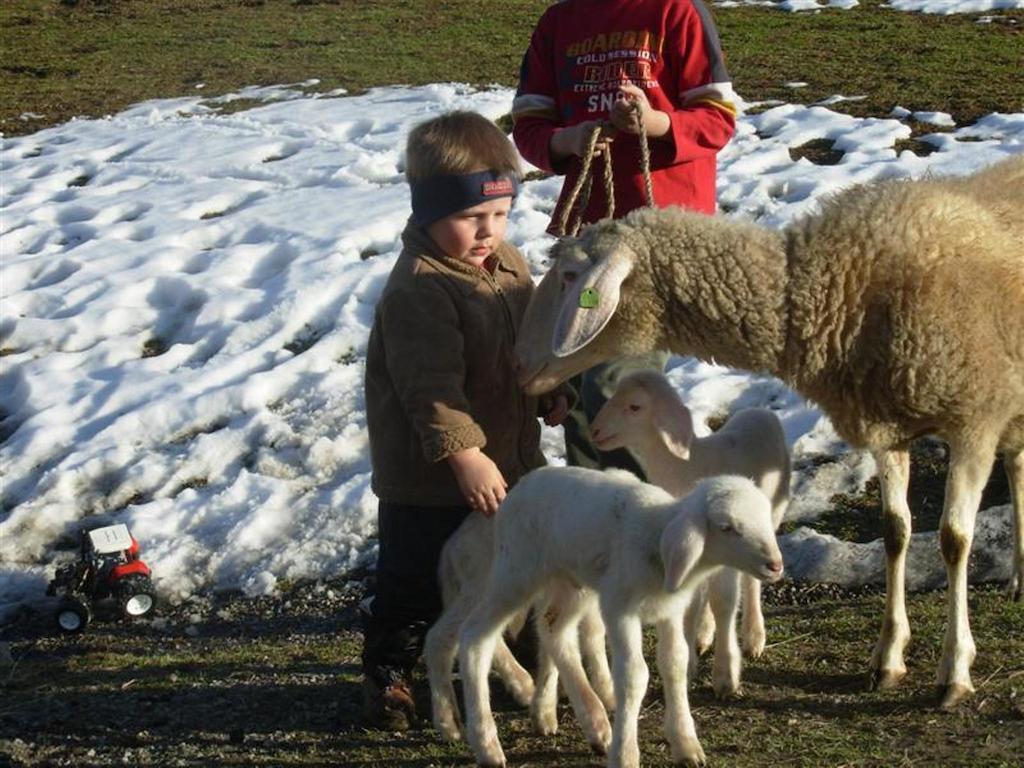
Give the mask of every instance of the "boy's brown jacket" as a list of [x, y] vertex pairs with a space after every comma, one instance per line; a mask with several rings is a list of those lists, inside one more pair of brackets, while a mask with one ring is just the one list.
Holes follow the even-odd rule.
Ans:
[[458, 450], [478, 446], [496, 463], [510, 487], [526, 472], [546, 463], [539, 449], [540, 428], [537, 417], [537, 398], [526, 396], [516, 384], [512, 354], [517, 331], [534, 286], [524, 259], [515, 247], [503, 243], [496, 252], [498, 262], [493, 274], [444, 255], [425, 233], [410, 224], [402, 234], [404, 245], [378, 303], [368, 345], [365, 389], [372, 464], [372, 489], [380, 499], [397, 504], [440, 506], [467, 504], [445, 459]]

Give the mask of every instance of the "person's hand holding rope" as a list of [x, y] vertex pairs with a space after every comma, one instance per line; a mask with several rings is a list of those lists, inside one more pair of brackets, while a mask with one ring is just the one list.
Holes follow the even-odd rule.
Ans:
[[614, 128], [605, 121], [589, 120], [560, 130], [553, 136], [551, 149], [554, 155], [563, 157], [570, 156], [584, 157], [595, 130], [600, 130], [593, 149], [593, 155], [601, 154], [606, 150], [610, 150], [614, 132]]
[[[619, 87], [624, 98], [616, 102], [609, 114], [609, 121], [586, 121], [556, 132], [550, 141], [552, 154], [558, 156], [576, 155], [582, 159], [579, 174], [562, 207], [554, 230], [558, 236], [575, 236], [581, 227], [584, 212], [589, 202], [592, 182], [592, 160], [599, 155], [603, 156], [603, 172], [607, 203], [606, 218], [615, 218], [615, 195], [611, 151], [612, 142], [618, 130], [639, 135], [640, 163], [647, 205], [653, 208], [655, 204], [653, 186], [650, 171], [650, 154], [647, 137], [660, 137], [668, 133], [672, 122], [667, 114], [652, 108], [644, 92], [632, 84], [626, 83]], [[574, 209], [576, 214], [571, 224], [570, 217]]]
[[625, 83], [620, 86], [621, 98], [616, 101], [609, 114], [610, 121], [616, 129], [633, 134], [645, 133], [648, 137], [657, 138], [665, 135], [671, 127], [671, 122], [667, 113], [652, 108], [644, 91], [630, 83]]

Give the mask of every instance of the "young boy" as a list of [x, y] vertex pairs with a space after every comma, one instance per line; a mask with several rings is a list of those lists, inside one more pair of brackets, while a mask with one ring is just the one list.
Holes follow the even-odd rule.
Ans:
[[[443, 609], [436, 575], [440, 551], [446, 540], [472, 511], [492, 516], [507, 491], [523, 474], [546, 463], [540, 451], [536, 401], [517, 388], [512, 354], [516, 333], [534, 286], [525, 260], [515, 248], [503, 242], [509, 212], [518, 189], [519, 161], [515, 147], [493, 122], [472, 112], [453, 112], [417, 125], [408, 136], [405, 171], [412, 192], [412, 215], [403, 234], [404, 245], [378, 303], [368, 345], [365, 389], [372, 464], [372, 488], [378, 497], [378, 557], [375, 592], [366, 621], [363, 654], [364, 694], [367, 719], [374, 725], [404, 731], [415, 718], [410, 675], [420, 655], [425, 632]], [[554, 398], [545, 422], [553, 425], [563, 419], [569, 405], [564, 392]]]
[[[598, 148], [611, 147], [616, 218], [647, 203], [641, 166], [637, 119], [642, 120], [650, 145], [650, 167], [655, 205], [676, 205], [710, 214], [716, 210], [716, 154], [733, 135], [735, 114], [732, 90], [714, 25], [701, 0], [567, 0], [549, 6], [537, 25], [522, 62], [519, 86], [513, 105], [514, 139], [523, 156], [540, 168], [566, 177], [549, 229], [554, 235], [566, 200], [577, 179], [588, 139], [596, 126], [603, 128]], [[565, 424], [567, 460], [571, 465], [624, 467], [643, 477], [640, 469], [625, 450], [601, 455], [589, 441], [589, 424], [624, 373], [637, 367], [664, 367], [667, 354], [616, 360], [585, 372], [576, 381], [581, 400]], [[595, 178], [582, 223], [594, 222], [609, 213], [601, 158], [595, 158], [592, 171]]]

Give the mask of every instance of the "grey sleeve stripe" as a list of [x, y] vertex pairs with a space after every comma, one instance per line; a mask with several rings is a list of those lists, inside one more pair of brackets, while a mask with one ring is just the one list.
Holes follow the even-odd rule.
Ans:
[[692, 5], [697, 12], [702, 22], [706, 46], [710, 60], [712, 81], [716, 83], [730, 82], [731, 78], [727, 71], [716, 27], [708, 9], [702, 0], [691, 0]]
[[555, 100], [547, 96], [536, 94], [522, 94], [516, 96], [513, 101], [512, 110], [513, 113], [519, 113], [527, 111], [541, 111], [556, 110], [556, 105]]
[[734, 91], [731, 82], [726, 81], [711, 83], [688, 90], [681, 94], [682, 101], [687, 102], [700, 98], [711, 98], [722, 102], [735, 103], [737, 99]]

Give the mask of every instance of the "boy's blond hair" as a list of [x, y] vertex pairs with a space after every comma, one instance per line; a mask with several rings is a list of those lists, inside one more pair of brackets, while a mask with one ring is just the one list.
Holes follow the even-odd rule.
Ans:
[[478, 113], [467, 111], [453, 111], [419, 124], [413, 128], [408, 137], [406, 152], [406, 178], [410, 183], [437, 176], [466, 174], [484, 170], [492, 170], [521, 177], [521, 170], [518, 152], [505, 133], [492, 121]]

